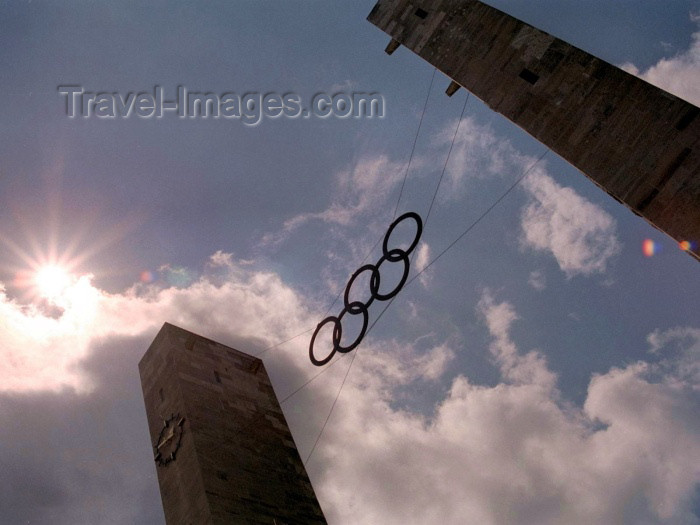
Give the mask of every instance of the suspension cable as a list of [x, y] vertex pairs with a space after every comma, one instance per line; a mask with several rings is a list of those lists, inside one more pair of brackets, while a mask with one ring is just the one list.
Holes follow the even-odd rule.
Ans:
[[[425, 115], [428, 102], [436, 74], [437, 68], [434, 68], [433, 72], [426, 96], [423, 108], [412, 146], [411, 151], [396, 203], [392, 220], [396, 217], [399, 206], [416, 147], [422, 125], [423, 119]], [[256, 357], [260, 357], [270, 350], [295, 339], [314, 330], [314, 328], [310, 328], [287, 339], [267, 347], [257, 354]], [[368, 252], [360, 263], [360, 267], [366, 261], [369, 256], [374, 250], [381, 240], [381, 236]], [[342, 288], [328, 307], [323, 317], [325, 317], [338, 300], [343, 291]]]

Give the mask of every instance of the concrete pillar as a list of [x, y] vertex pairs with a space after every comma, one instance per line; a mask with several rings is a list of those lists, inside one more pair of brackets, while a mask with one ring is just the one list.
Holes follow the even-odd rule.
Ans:
[[326, 522], [262, 362], [256, 358], [166, 323], [160, 331], [139, 364], [145, 405], [167, 525], [229, 524], [261, 525], [322, 524]]
[[689, 252], [698, 259], [700, 252], [700, 109], [569, 44], [476, 0], [379, 0], [367, 19], [389, 35], [393, 41], [413, 51], [486, 103], [489, 107], [505, 116], [581, 171], [611, 196], [679, 242], [690, 241], [693, 247]]

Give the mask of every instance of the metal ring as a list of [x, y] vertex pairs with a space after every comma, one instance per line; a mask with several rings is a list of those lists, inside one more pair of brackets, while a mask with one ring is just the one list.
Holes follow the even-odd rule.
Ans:
[[[385, 301], [390, 299], [397, 295], [404, 285], [407, 279], [410, 269], [410, 262], [408, 256], [408, 252], [398, 248], [395, 248], [382, 256], [377, 263], [376, 266], [377, 271], [373, 275], [370, 281], [370, 289], [372, 293], [372, 296], [381, 301]], [[375, 282], [374, 275], [379, 276], [379, 268], [385, 260], [392, 262], [403, 260], [404, 264], [404, 271], [401, 279], [398, 285], [390, 292], [386, 294], [379, 293], [379, 278], [377, 278]]]
[[[334, 351], [345, 353], [349, 352], [358, 346], [362, 340], [367, 329], [369, 320], [368, 310], [364, 304], [358, 301], [351, 302], [349, 308], [344, 308], [338, 316], [334, 329], [333, 338]], [[342, 328], [341, 320], [346, 313], [350, 313], [352, 315], [358, 315], [350, 310], [351, 308], [356, 309], [358, 313], [362, 312], [363, 318], [363, 326], [361, 331], [352, 344], [345, 347], [341, 346]]]
[[[423, 225], [420, 216], [414, 212], [407, 212], [396, 219], [390, 226], [384, 238], [382, 250], [385, 257], [392, 262], [396, 262], [400, 259], [393, 259], [390, 255], [390, 250], [388, 250], [388, 243], [390, 236], [394, 229], [399, 223], [408, 218], [412, 218], [416, 223], [416, 235], [408, 249], [403, 250], [406, 254], [410, 254], [414, 250], [418, 243], [422, 234]], [[380, 264], [376, 264], [377, 268]]]
[[[355, 310], [352, 306], [349, 299], [350, 290], [356, 278], [363, 272], [368, 270], [372, 270], [372, 279], [374, 279], [376, 274], [377, 283], [381, 280], [376, 266], [371, 264], [367, 264], [358, 269], [351, 277], [346, 286], [344, 294], [344, 307], [352, 314], [357, 314], [361, 313], [361, 310]], [[374, 294], [372, 294], [369, 300], [363, 304], [365, 308], [368, 308], [375, 298]], [[358, 302], [357, 300], [352, 302]]]
[[[338, 340], [340, 340], [340, 336], [342, 336], [342, 326], [340, 325], [339, 318], [334, 316], [329, 316], [320, 322], [317, 326], [310, 341], [309, 350], [309, 356], [312, 363], [317, 366], [322, 366], [330, 361], [337, 350], [335, 343], [336, 328], [339, 332]], [[323, 326], [329, 322], [334, 322], [333, 340], [334, 344], [332, 350], [327, 357], [321, 360], [316, 359], [313, 352], [315, 340], [318, 333]]]

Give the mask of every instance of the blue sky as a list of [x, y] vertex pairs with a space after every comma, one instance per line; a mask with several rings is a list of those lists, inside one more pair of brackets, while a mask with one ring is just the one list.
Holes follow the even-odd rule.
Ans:
[[[404, 48], [385, 56], [388, 37], [365, 20], [374, 2], [367, 2], [97, 3], [21, 2], [0, 5], [1, 110], [0, 139], [0, 352], [0, 513], [5, 523], [164, 523], [136, 365], [165, 320], [262, 358], [281, 400], [319, 371], [308, 360], [309, 329], [342, 306], [333, 300], [362, 261], [377, 261], [380, 240], [397, 209], [426, 215], [458, 123], [457, 137], [413, 265], [412, 276], [448, 246], [545, 152], [546, 148], [471, 96], [460, 123], [466, 92], [444, 96], [449, 80], [438, 72], [428, 94], [433, 68]], [[359, 348], [334, 412], [306, 467], [329, 523], [700, 523], [700, 458], [698, 264], [670, 239], [614, 201], [550, 151], [490, 214], [398, 295]], [[489, 0], [490, 4], [700, 105], [700, 3], [696, 1], [549, 1]], [[199, 93], [297, 93], [306, 103], [317, 93], [377, 92], [385, 98], [385, 118], [277, 118], [251, 126], [232, 118], [67, 118], [60, 85], [79, 85], [90, 92], [151, 92], [157, 84], [172, 98], [180, 85]], [[347, 357], [282, 404], [303, 460], [308, 458], [351, 360]], [[427, 105], [401, 201], [399, 193], [427, 95]], [[51, 263], [68, 272], [51, 274], [37, 287], [35, 273]], [[650, 258], [641, 249], [647, 239], [657, 248]], [[373, 304], [372, 321], [382, 309]]]

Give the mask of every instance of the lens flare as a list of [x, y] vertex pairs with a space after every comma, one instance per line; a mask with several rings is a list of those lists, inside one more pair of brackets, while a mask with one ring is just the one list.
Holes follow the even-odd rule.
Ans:
[[650, 239], [645, 239], [642, 244], [642, 250], [643, 254], [647, 257], [651, 257], [658, 253], [660, 249], [660, 245], [656, 243]]
[[689, 242], [691, 241], [684, 240], [679, 243], [679, 248], [683, 251], [689, 251], [694, 248], [694, 243]]
[[154, 278], [154, 273], [149, 270], [143, 270], [140, 275], [140, 281], [144, 283], [149, 283], [153, 282]]

